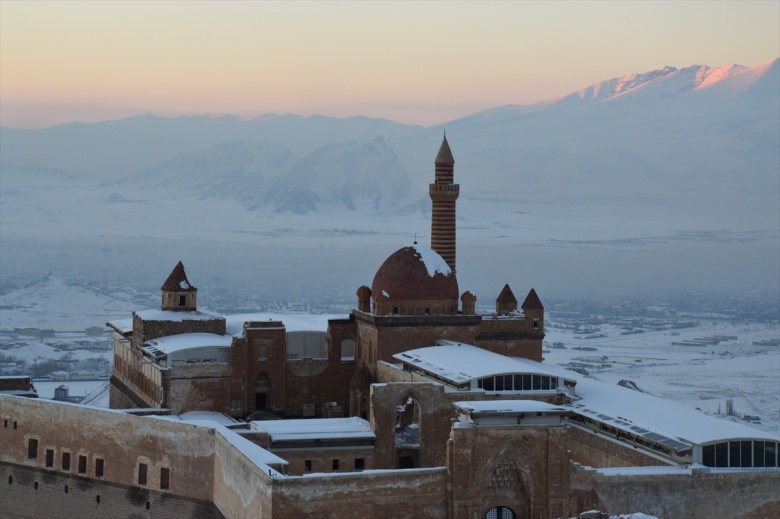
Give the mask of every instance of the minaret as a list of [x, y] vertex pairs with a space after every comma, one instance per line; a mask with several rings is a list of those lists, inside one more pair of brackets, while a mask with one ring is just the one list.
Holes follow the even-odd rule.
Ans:
[[454, 159], [447, 141], [446, 132], [435, 160], [435, 183], [429, 185], [429, 192], [432, 202], [431, 248], [439, 254], [447, 263], [454, 273], [456, 270], [456, 203], [459, 193], [459, 185], [454, 183]]

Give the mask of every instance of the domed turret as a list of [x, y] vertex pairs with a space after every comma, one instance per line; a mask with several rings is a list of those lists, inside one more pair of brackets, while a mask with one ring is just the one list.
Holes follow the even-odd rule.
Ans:
[[379, 315], [395, 314], [410, 315], [448, 315], [457, 314], [459, 291], [455, 274], [444, 259], [430, 248], [417, 244], [400, 249], [387, 258], [378, 270], [374, 278], [371, 291], [374, 301], [374, 314]]

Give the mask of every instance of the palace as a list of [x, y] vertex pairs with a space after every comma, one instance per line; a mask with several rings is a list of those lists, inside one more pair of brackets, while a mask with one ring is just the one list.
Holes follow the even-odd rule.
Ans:
[[498, 291], [493, 313], [477, 313], [475, 295], [459, 289], [456, 266], [456, 205], [460, 186], [454, 183], [454, 158], [445, 135], [435, 159], [430, 247], [415, 242], [394, 252], [379, 266], [371, 286], [359, 286], [355, 308], [348, 316], [220, 315], [198, 309], [197, 292], [180, 261], [162, 285], [160, 309], [134, 312], [131, 318], [107, 323], [114, 331], [114, 361], [109, 410], [0, 394], [1, 477], [0, 512], [11, 517], [131, 516], [136, 517], [339, 517], [491, 519], [572, 517], [593, 508], [615, 513], [643, 512], [661, 517], [707, 518], [712, 517], [756, 518], [780, 516], [780, 438], [619, 386], [609, 386], [543, 362], [544, 306], [532, 287], [520, 304], [508, 284]]

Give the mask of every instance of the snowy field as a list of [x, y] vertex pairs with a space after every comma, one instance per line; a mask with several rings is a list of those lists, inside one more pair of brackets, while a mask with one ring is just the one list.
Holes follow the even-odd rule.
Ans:
[[[630, 380], [642, 391], [696, 408], [710, 414], [725, 414], [727, 399], [732, 399], [735, 416], [756, 415], [760, 419], [743, 423], [780, 436], [780, 346], [758, 346], [754, 342], [780, 339], [780, 327], [776, 324], [734, 324], [701, 319], [695, 327], [674, 330], [652, 331], [623, 335], [624, 329], [614, 325], [602, 325], [586, 334], [579, 331], [554, 328], [555, 320], [551, 318], [547, 321], [544, 358], [546, 363], [584, 370], [592, 377], [604, 382], [617, 384], [621, 380]], [[717, 336], [738, 338], [720, 341], [717, 345], [685, 346], [671, 344]], [[562, 343], [564, 349], [554, 347], [554, 343]], [[740, 420], [736, 416], [725, 417], [723, 419]]]

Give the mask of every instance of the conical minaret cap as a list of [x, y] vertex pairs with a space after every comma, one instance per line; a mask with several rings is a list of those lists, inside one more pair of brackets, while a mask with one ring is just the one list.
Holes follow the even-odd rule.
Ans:
[[437, 155], [435, 159], [435, 165], [445, 166], [446, 165], [454, 165], [455, 162], [451, 151], [449, 146], [445, 135]]

